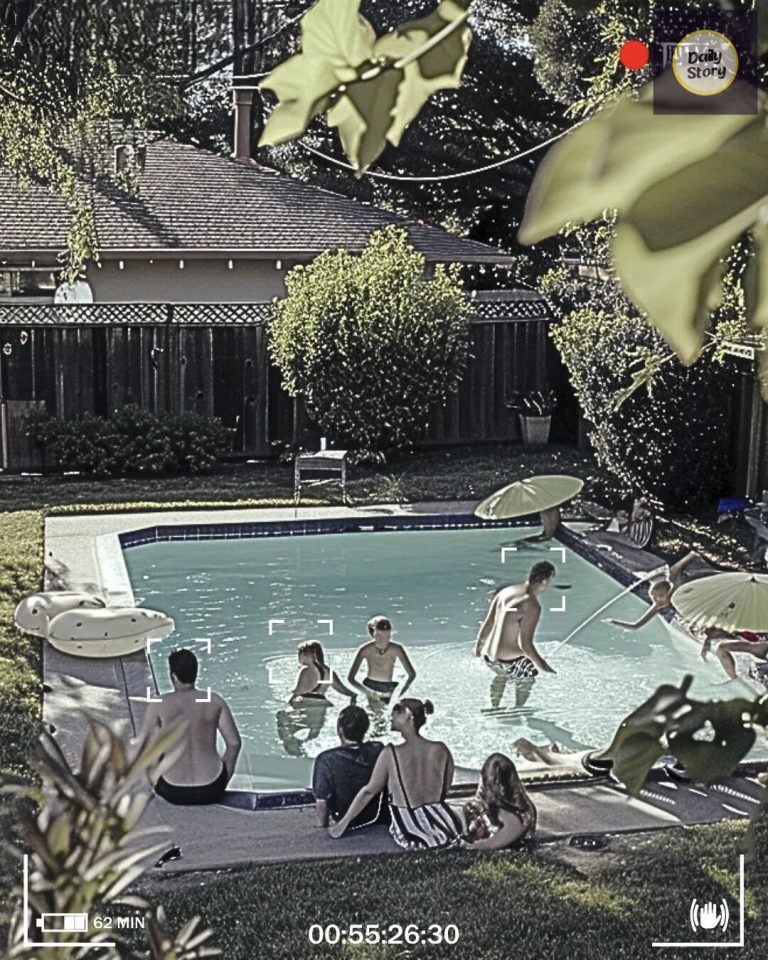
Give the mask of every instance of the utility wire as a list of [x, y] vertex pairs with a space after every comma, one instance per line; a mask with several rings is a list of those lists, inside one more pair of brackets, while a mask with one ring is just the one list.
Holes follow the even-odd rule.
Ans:
[[[581, 120], [562, 132], [534, 146], [516, 154], [482, 166], [465, 171], [446, 174], [438, 174], [430, 176], [412, 176], [363, 171], [363, 175], [374, 178], [395, 181], [424, 182], [446, 181], [480, 174], [503, 166], [524, 158], [564, 137], [586, 121]], [[357, 169], [352, 165], [328, 155], [297, 139], [296, 143], [303, 149], [330, 163], [357, 173]]]

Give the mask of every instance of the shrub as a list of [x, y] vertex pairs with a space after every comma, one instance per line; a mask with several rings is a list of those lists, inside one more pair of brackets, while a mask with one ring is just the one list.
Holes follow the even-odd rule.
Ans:
[[[80, 913], [117, 906], [144, 910], [148, 924], [147, 949], [133, 950], [120, 931], [120, 926], [90, 935], [91, 942], [110, 940], [116, 945], [102, 945], [96, 949], [103, 960], [146, 957], [156, 960], [201, 960], [222, 955], [210, 942], [212, 931], [199, 928], [199, 917], [192, 918], [177, 934], [169, 932], [162, 909], [124, 891], [145, 873], [147, 860], [167, 844], [163, 841], [149, 845], [135, 829], [150, 799], [150, 790], [140, 788], [148, 769], [156, 768], [160, 774], [178, 754], [173, 752], [181, 731], [180, 726], [159, 734], [157, 740], [140, 739], [133, 757], [129, 757], [123, 741], [124, 731], [118, 733], [99, 723], [90, 722], [79, 763], [75, 770], [52, 737], [44, 732], [32, 763], [42, 782], [42, 803], [26, 824], [24, 844], [14, 848], [19, 860], [23, 851], [30, 850], [29, 905], [38, 915]], [[13, 893], [7, 957], [29, 960], [39, 957], [81, 956], [87, 951], [77, 947], [84, 935], [73, 930], [38, 935], [52, 946], [42, 948], [25, 944], [30, 917], [18, 887]]]
[[322, 433], [352, 449], [367, 451], [408, 447], [426, 425], [430, 410], [443, 403], [457, 389], [467, 358], [469, 324], [473, 311], [463, 294], [456, 269], [437, 266], [433, 280], [423, 279], [425, 259], [408, 245], [406, 231], [392, 227], [373, 233], [362, 255], [326, 251], [307, 266], [296, 266], [286, 277], [287, 296], [276, 303], [276, 312], [268, 330], [271, 357], [283, 374], [283, 386], [292, 397], [302, 397]]
[[218, 459], [226, 453], [231, 432], [218, 419], [195, 414], [156, 414], [131, 405], [117, 409], [109, 419], [88, 414], [69, 420], [48, 417], [34, 419], [30, 427], [31, 435], [43, 449], [47, 468], [78, 471], [103, 476], [157, 475], [163, 473], [200, 473], [210, 471]]
[[[730, 473], [730, 411], [727, 399], [734, 388], [734, 370], [707, 358], [686, 369], [672, 356], [661, 337], [642, 318], [621, 312], [609, 313], [586, 306], [569, 313], [562, 322], [552, 328], [551, 334], [566, 366], [583, 414], [592, 426], [589, 437], [599, 463], [615, 475], [626, 493], [640, 491], [674, 507], [688, 508], [709, 504], [728, 490]], [[632, 381], [633, 371], [645, 364], [656, 364], [657, 370], [651, 389], [640, 388], [617, 406], [616, 400]]]

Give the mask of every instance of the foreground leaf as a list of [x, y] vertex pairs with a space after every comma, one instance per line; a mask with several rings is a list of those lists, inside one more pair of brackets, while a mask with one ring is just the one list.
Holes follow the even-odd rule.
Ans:
[[[472, 37], [471, 28], [465, 26], [451, 32], [438, 44], [404, 67], [404, 75], [391, 125], [387, 134], [387, 141], [397, 146], [407, 126], [415, 119], [430, 96], [439, 90], [459, 88]], [[465, 20], [469, 4], [461, 0], [443, 0], [431, 15], [403, 25], [377, 42], [375, 46], [376, 55], [382, 54], [398, 60], [413, 55], [428, 42], [451, 25]]]
[[734, 242], [758, 220], [768, 197], [768, 136], [763, 115], [710, 114], [666, 115], [653, 112], [652, 98], [663, 103], [672, 81], [669, 73], [644, 90], [639, 101], [626, 99], [584, 124], [549, 154], [534, 182], [520, 233], [522, 242], [533, 243], [574, 221], [587, 221], [603, 216], [608, 209], [618, 211], [613, 248], [616, 270], [624, 288], [687, 366], [696, 360], [702, 348], [711, 313], [721, 300], [723, 261]]
[[580, 126], [550, 150], [537, 173], [528, 196], [524, 218], [519, 233], [520, 241], [530, 245], [555, 233], [571, 222], [585, 222], [601, 217], [606, 210], [614, 208], [625, 214], [646, 189], [698, 161], [713, 155], [730, 137], [756, 122], [755, 116], [733, 115], [673, 115], [653, 114], [653, 89], [646, 87], [637, 101], [624, 97], [614, 106], [606, 109]]
[[701, 702], [689, 699], [687, 695], [693, 677], [686, 676], [679, 687], [663, 685], [644, 703], [621, 723], [606, 753], [614, 762], [613, 772], [632, 795], [638, 795], [653, 764], [663, 755], [671, 753], [681, 760], [692, 779], [706, 783], [730, 774], [754, 744], [756, 736], [755, 725], [768, 726], [768, 695], [754, 702], [742, 698], [725, 701]]
[[768, 137], [763, 118], [753, 119], [751, 123], [724, 143], [717, 152], [650, 186], [618, 221], [613, 247], [617, 271], [628, 294], [648, 315], [685, 365], [692, 363], [700, 353], [712, 309], [718, 304], [722, 293], [723, 261], [734, 242], [754, 223], [768, 193]]
[[302, 134], [315, 116], [327, 111], [328, 124], [338, 127], [344, 150], [356, 170], [366, 169], [389, 143], [397, 146], [406, 128], [436, 90], [459, 87], [472, 34], [467, 24], [469, 0], [442, 0], [432, 15], [407, 23], [377, 40], [369, 23], [357, 14], [356, 0], [321, 0], [302, 20], [302, 52], [274, 69], [261, 86], [273, 90], [280, 99], [266, 126], [259, 145], [279, 144]]
[[302, 52], [288, 59], [273, 70], [260, 86], [275, 92], [280, 100], [265, 126], [259, 145], [276, 145], [301, 135], [313, 118], [326, 110], [330, 102], [330, 95], [340, 86], [354, 79], [360, 65], [372, 61], [375, 35], [369, 23], [357, 13], [359, 4], [348, 0], [319, 0], [303, 18], [301, 28]]

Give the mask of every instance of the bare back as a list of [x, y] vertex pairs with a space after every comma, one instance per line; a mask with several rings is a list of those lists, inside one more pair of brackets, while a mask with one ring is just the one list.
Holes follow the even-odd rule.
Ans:
[[[418, 738], [383, 751], [382, 756], [389, 765], [388, 776], [388, 788], [394, 804], [400, 807], [417, 807], [443, 800], [453, 778], [454, 765], [452, 756], [447, 746], [441, 742]], [[392, 748], [396, 753], [400, 772], [407, 796], [407, 801], [402, 789], [395, 765]]]
[[528, 592], [527, 584], [515, 584], [501, 589], [494, 599], [495, 615], [485, 651], [491, 660], [512, 660], [526, 655], [521, 646], [520, 639], [521, 622], [528, 617], [535, 617], [537, 621], [541, 610], [540, 604], [536, 596]]
[[183, 751], [173, 765], [162, 774], [167, 783], [181, 786], [211, 783], [221, 774], [222, 761], [217, 749], [217, 730], [221, 730], [227, 744], [239, 738], [232, 716], [226, 704], [218, 694], [210, 693], [210, 702], [203, 702], [206, 696], [201, 690], [191, 689], [164, 694], [161, 703], [150, 705], [155, 709], [148, 713], [145, 724], [154, 724], [166, 731], [186, 721], [187, 727], [182, 736]]

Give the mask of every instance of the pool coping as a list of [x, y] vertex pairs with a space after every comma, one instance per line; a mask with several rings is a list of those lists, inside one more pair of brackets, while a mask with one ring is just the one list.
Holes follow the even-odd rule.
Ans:
[[[471, 515], [476, 502], [456, 501], [401, 505], [390, 504], [363, 508], [339, 507], [264, 508], [216, 511], [212, 522], [210, 511], [186, 511], [54, 516], [45, 519], [46, 588], [63, 584], [69, 589], [82, 589], [100, 593], [109, 604], [134, 606], [135, 600], [122, 551], [150, 543], [208, 539], [249, 539], [262, 537], [319, 535], [325, 533], [379, 532], [410, 529], [511, 529], [536, 523], [537, 514], [505, 521], [482, 521]], [[119, 659], [125, 717], [135, 733], [140, 728], [150, 691], [158, 689], [147, 651], [127, 657], [85, 661], [56, 652], [47, 643], [44, 647], [44, 681], [51, 668], [84, 666], [85, 682], [99, 686], [114, 679], [114, 661]], [[577, 529], [591, 524], [562, 524], [555, 538], [626, 587], [635, 584], [633, 592], [647, 602], [647, 596], [640, 592], [644, 584], [635, 577], [638, 570], [660, 565], [659, 557], [635, 549], [620, 538], [589, 539]], [[232, 793], [252, 798], [242, 804], [249, 809], [268, 809], [312, 803], [314, 799], [309, 788], [284, 788], [273, 790], [254, 786], [255, 778], [239, 773], [232, 780]], [[524, 763], [527, 783], [552, 786], [594, 781], [592, 775]], [[736, 771], [746, 773], [766, 767], [759, 761], [746, 761]], [[458, 793], [468, 788], [471, 780], [454, 784]], [[478, 772], [465, 770], [475, 783]], [[675, 614], [666, 617], [674, 624]]]

